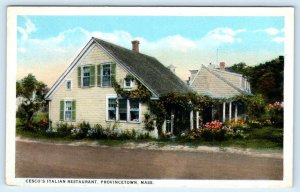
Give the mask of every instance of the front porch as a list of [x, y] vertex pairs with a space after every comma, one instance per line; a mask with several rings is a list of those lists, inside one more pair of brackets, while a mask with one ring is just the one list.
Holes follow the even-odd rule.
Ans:
[[199, 110], [191, 110], [181, 111], [169, 110], [163, 125], [163, 132], [173, 135], [177, 135], [188, 129], [191, 130], [195, 128], [201, 128], [205, 123], [210, 122], [215, 120], [223, 122], [231, 121], [246, 120], [247, 116], [246, 115], [246, 105], [239, 101], [230, 101], [226, 102], [223, 102], [208, 106], [204, 106]]

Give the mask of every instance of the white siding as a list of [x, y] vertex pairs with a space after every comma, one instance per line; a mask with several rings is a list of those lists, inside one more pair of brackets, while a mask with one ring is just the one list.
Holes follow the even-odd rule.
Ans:
[[[86, 88], [82, 88], [78, 87], [77, 66], [88, 64], [99, 65], [97, 64], [108, 62], [113, 62], [112, 58], [108, 55], [101, 49], [95, 46], [91, 46], [91, 47], [85, 54], [77, 64], [73, 71], [70, 72], [66, 79], [56, 91], [51, 98], [50, 107], [50, 116], [53, 126], [60, 122], [59, 118], [60, 114], [60, 101], [66, 99], [72, 99], [76, 100], [76, 122], [73, 124], [81, 123], [82, 121], [86, 121], [93, 125], [94, 124], [101, 124], [102, 126], [106, 126], [114, 123], [106, 121], [106, 96], [117, 94], [112, 87], [105, 88], [97, 86], [97, 82], [95, 79], [95, 87]], [[116, 79], [119, 84], [123, 86], [123, 81], [127, 74], [127, 73], [122, 67], [117, 64], [116, 67]], [[121, 123], [119, 124], [121, 128], [141, 128], [144, 126], [142, 122], [140, 123]], [[144, 104], [142, 104], [141, 110], [141, 118], [143, 122], [144, 114], [148, 111], [148, 107]], [[72, 89], [68, 91], [66, 82], [67, 79], [72, 81]], [[135, 82], [133, 82], [133, 89], [136, 89], [137, 86]]]

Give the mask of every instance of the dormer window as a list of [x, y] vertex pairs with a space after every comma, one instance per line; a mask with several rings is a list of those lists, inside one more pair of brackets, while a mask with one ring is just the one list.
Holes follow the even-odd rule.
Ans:
[[132, 80], [128, 78], [125, 78], [124, 81], [124, 88], [131, 89], [132, 87]]

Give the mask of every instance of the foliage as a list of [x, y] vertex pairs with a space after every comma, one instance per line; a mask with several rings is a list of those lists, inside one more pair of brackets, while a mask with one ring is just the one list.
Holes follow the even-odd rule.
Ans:
[[[112, 82], [113, 87], [117, 94], [125, 98], [129, 98], [138, 99], [142, 101], [147, 101], [149, 100], [151, 96], [151, 92], [136, 79], [135, 80], [138, 86], [137, 89], [133, 90], [124, 90], [121, 86], [116, 80], [115, 78], [112, 80], [113, 84]], [[133, 78], [132, 76], [128, 77], [126, 75], [126, 78]]]
[[217, 130], [222, 128], [223, 123], [218, 121], [219, 120], [214, 120], [216, 121], [208, 122], [204, 125], [205, 128], [213, 130]]
[[150, 114], [146, 113], [145, 115], [144, 113], [144, 120], [143, 122], [145, 126], [145, 129], [149, 131], [153, 131], [155, 129], [154, 125], [154, 121]]
[[198, 129], [194, 129], [187, 134], [186, 139], [190, 140], [194, 140], [198, 139], [206, 141], [222, 141], [227, 140], [233, 138], [246, 138], [246, 136], [243, 129], [240, 129], [236, 127], [234, 128], [227, 126], [222, 123], [218, 121], [214, 121], [206, 123], [203, 127], [202, 127]]
[[262, 63], [256, 66], [248, 66], [244, 63], [239, 63], [227, 68], [229, 70], [235, 72], [240, 73], [247, 77], [250, 82], [252, 91], [255, 94], [261, 94], [265, 97], [267, 102], [283, 101], [283, 89], [284, 67], [284, 58], [285, 57], [281, 56], [273, 60]]
[[44, 112], [37, 112], [33, 117], [32, 126], [33, 124], [34, 129], [45, 130], [49, 128], [49, 124], [48, 113]]
[[255, 121], [260, 120], [265, 113], [265, 105], [266, 105], [264, 96], [261, 94], [257, 94], [252, 97], [251, 97], [247, 103], [248, 116], [249, 116], [250, 121]]
[[16, 82], [16, 97], [20, 99], [21, 103], [17, 111], [17, 116], [23, 123], [24, 121], [24, 126], [28, 129], [34, 129], [33, 120], [34, 115], [46, 105], [46, 101], [44, 100], [44, 96], [45, 96], [48, 90], [47, 86], [42, 82], [37, 80], [36, 79], [32, 74], [28, 74], [28, 76], [23, 78], [23, 79]]
[[71, 131], [71, 135], [75, 137], [77, 139], [82, 139], [88, 136], [91, 129], [91, 127], [89, 123], [84, 121], [78, 125], [78, 127], [73, 128]]
[[284, 110], [283, 106], [283, 102], [275, 102], [267, 105], [266, 110], [268, 118], [273, 125], [277, 127], [283, 127], [283, 119], [284, 113], [283, 115]]
[[88, 122], [83, 121], [83, 122], [75, 126], [76, 125], [65, 123], [58, 123], [56, 124], [56, 128], [51, 128], [47, 130], [43, 130], [35, 131], [29, 130], [32, 132], [40, 133], [42, 135], [46, 137], [53, 138], [57, 138], [80, 139], [103, 139], [124, 140], [132, 140], [149, 139], [150, 135], [148, 131], [144, 131], [132, 129], [124, 129], [118, 128], [118, 124], [113, 124], [113, 126], [109, 125], [105, 128], [100, 125], [101, 124], [96, 124], [92, 127]]
[[249, 127], [246, 121], [245, 121], [241, 119], [237, 120], [238, 121], [233, 120], [227, 123], [226, 125], [232, 128], [233, 129], [245, 129], [249, 128]]

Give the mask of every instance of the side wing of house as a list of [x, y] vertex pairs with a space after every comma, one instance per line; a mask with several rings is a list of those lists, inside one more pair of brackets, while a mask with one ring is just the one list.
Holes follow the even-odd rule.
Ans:
[[214, 72], [218, 74], [231, 83], [235, 86], [248, 93], [251, 93], [250, 84], [245, 77], [241, 74], [229, 72], [222, 70], [213, 70]]
[[212, 73], [209, 68], [203, 67], [202, 67], [198, 73], [195, 76], [190, 86], [196, 92], [201, 95], [206, 95], [210, 96], [214, 98], [227, 98], [240, 94], [240, 92], [238, 91], [223, 80]]
[[124, 88], [129, 90], [133, 90], [137, 88], [136, 80], [129, 80], [125, 77], [130, 73], [117, 63], [101, 48], [94, 43], [92, 43], [85, 51], [81, 57], [76, 62], [73, 68], [69, 69], [68, 73], [58, 83], [56, 87], [49, 97], [49, 117], [52, 122], [52, 126], [56, 126], [57, 123], [65, 122], [75, 124], [75, 125], [84, 121], [88, 122], [92, 125], [97, 124], [104, 126], [118, 122], [120, 128], [142, 128], [143, 126], [144, 114], [148, 112], [147, 106], [136, 100], [131, 100], [123, 98], [117, 98], [117, 94], [112, 86], [112, 79], [115, 78], [118, 83]]

